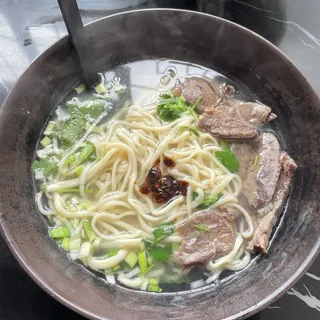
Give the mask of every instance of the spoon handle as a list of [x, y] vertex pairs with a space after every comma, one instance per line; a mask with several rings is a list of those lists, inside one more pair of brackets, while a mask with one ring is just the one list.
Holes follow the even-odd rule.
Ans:
[[86, 31], [84, 27], [76, 0], [58, 0], [58, 2], [71, 41], [76, 51], [82, 70], [86, 86], [89, 88], [95, 84], [99, 82], [99, 77], [94, 67], [94, 63], [91, 51], [89, 54], [89, 40]]

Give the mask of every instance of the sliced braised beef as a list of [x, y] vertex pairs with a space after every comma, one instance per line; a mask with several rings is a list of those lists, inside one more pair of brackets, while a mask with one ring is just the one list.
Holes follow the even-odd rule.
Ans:
[[262, 134], [257, 152], [254, 155], [253, 165], [248, 168], [245, 179], [243, 183], [244, 187], [243, 192], [247, 198], [250, 205], [257, 209], [261, 208], [271, 201], [276, 188], [281, 168], [280, 158], [281, 150], [278, 140], [274, 134], [268, 132]]
[[249, 243], [247, 247], [251, 252], [261, 252], [265, 253], [268, 247], [270, 237], [272, 230], [278, 219], [283, 209], [284, 204], [289, 192], [291, 183], [297, 167], [294, 161], [283, 151], [280, 158], [281, 166], [281, 171], [277, 186], [272, 199], [265, 207], [259, 210], [257, 215], [255, 224], [256, 226], [254, 235], [252, 239]]
[[202, 99], [197, 106], [197, 111], [200, 113], [204, 112], [205, 109], [209, 108], [213, 108], [221, 104], [232, 104], [233, 102], [232, 98], [233, 98], [235, 91], [232, 86], [220, 86], [215, 80], [199, 78], [200, 77], [188, 77], [190, 78], [185, 78], [183, 82], [177, 84], [173, 92], [177, 95], [181, 95], [185, 98], [188, 103], [193, 104], [196, 102], [199, 96], [202, 96]]
[[198, 124], [200, 128], [210, 133], [214, 136], [232, 140], [237, 139], [242, 140], [253, 139], [258, 136], [258, 132], [257, 127], [276, 118], [276, 116], [271, 113], [271, 109], [267, 106], [256, 103], [240, 103], [235, 102], [231, 105], [220, 105], [215, 108], [207, 109], [204, 112], [200, 117]]
[[235, 240], [236, 229], [233, 220], [236, 216], [231, 214], [230, 212], [223, 212], [223, 208], [219, 209], [202, 211], [193, 215], [185, 220], [179, 225], [176, 228], [177, 233], [182, 237], [182, 243], [178, 251], [172, 255], [172, 260], [177, 263], [186, 266], [205, 262], [209, 260], [218, 258], [229, 253], [233, 248]]
[[257, 103], [251, 102], [247, 102], [245, 103], [235, 104], [233, 105], [235, 110], [236, 115], [243, 120], [257, 127], [267, 122], [269, 122], [275, 119], [276, 115], [275, 114], [271, 114], [271, 109], [267, 106]]
[[265, 132], [257, 139], [250, 144], [242, 143], [235, 144], [233, 151], [240, 163], [239, 170], [239, 174], [242, 179], [242, 192], [246, 198], [250, 206], [253, 211], [260, 209], [270, 202], [274, 194], [277, 184], [281, 169], [280, 156], [281, 152], [279, 143], [275, 135], [269, 132]]
[[201, 115], [197, 125], [202, 129], [206, 131], [216, 137], [227, 139], [252, 139], [258, 137], [258, 132], [256, 127], [247, 121], [246, 121], [235, 115], [233, 108], [229, 107], [220, 107], [213, 109], [209, 109]]

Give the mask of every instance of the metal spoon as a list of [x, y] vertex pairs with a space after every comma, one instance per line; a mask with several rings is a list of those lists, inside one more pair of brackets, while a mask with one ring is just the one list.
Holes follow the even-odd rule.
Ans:
[[76, 0], [58, 0], [61, 12], [71, 41], [76, 51], [81, 67], [84, 78], [85, 83], [88, 88], [99, 82], [99, 77], [94, 67], [94, 63], [91, 51], [89, 54], [90, 41], [88, 37], [87, 33], [83, 25], [77, 2]]

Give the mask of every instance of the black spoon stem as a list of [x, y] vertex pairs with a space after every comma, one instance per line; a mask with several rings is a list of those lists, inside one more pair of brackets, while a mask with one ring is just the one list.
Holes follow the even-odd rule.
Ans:
[[89, 45], [90, 41], [88, 38], [87, 33], [84, 27], [76, 0], [58, 0], [61, 12], [71, 41], [76, 51], [82, 70], [84, 78], [85, 83], [88, 88], [99, 82], [99, 77], [94, 67], [94, 63], [91, 51], [89, 54]]

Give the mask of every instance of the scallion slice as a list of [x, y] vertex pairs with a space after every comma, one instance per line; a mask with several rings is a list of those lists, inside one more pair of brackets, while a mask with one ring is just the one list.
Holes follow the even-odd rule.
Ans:
[[91, 223], [87, 220], [83, 223], [83, 227], [90, 242], [93, 242], [96, 238], [96, 236], [93, 230], [92, 231]]
[[56, 228], [52, 229], [49, 231], [51, 238], [56, 239], [67, 237], [71, 236], [70, 235], [69, 229], [66, 227], [58, 227], [60, 228]]
[[51, 121], [49, 121], [47, 126], [43, 134], [46, 136], [47, 136], [51, 135], [55, 126], [55, 122]]
[[90, 242], [86, 241], [87, 242], [83, 242], [81, 246], [80, 251], [78, 258], [80, 259], [87, 258], [89, 256], [91, 248], [92, 247]]
[[132, 251], [128, 253], [124, 260], [132, 269], [136, 264], [138, 260], [138, 255]]
[[84, 84], [82, 82], [80, 85], [75, 88], [76, 93], [79, 94], [86, 90], [86, 88]]
[[61, 246], [64, 251], [69, 252], [70, 248], [69, 250], [70, 238], [71, 237], [67, 237], [63, 238], [61, 245]]
[[70, 237], [70, 241], [69, 246], [70, 251], [79, 251], [81, 246], [81, 239], [79, 235], [74, 234]]
[[141, 274], [145, 274], [146, 273], [148, 269], [147, 262], [147, 257], [146, 252], [142, 251], [140, 253], [139, 251], [138, 257], [139, 265]]
[[46, 136], [41, 140], [40, 144], [44, 147], [49, 146], [47, 145], [51, 144], [52, 140], [47, 136]]

